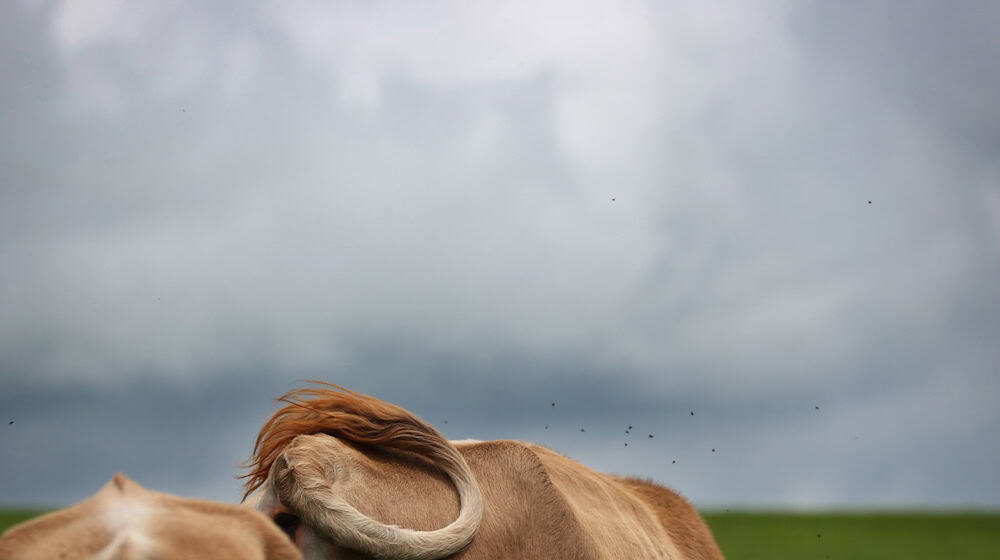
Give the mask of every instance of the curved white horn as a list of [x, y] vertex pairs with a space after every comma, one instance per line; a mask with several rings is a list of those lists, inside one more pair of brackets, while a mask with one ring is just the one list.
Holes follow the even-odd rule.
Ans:
[[440, 442], [431, 442], [432, 452], [427, 453], [452, 481], [459, 495], [460, 509], [457, 518], [447, 526], [434, 531], [418, 531], [385, 524], [363, 514], [342, 498], [336, 491], [336, 459], [328, 456], [324, 457], [293, 442], [272, 465], [269, 482], [282, 503], [291, 509], [309, 526], [340, 545], [379, 558], [390, 558], [404, 560], [436, 560], [459, 552], [471, 542], [481, 522], [483, 511], [483, 502], [479, 487], [471, 470], [457, 449], [442, 438]]

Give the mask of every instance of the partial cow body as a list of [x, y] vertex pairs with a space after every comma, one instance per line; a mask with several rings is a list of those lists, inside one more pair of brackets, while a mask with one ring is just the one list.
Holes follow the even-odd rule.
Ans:
[[722, 555], [707, 527], [692, 506], [673, 491], [647, 481], [598, 473], [543, 446], [513, 440], [448, 442], [430, 426], [401, 409], [370, 397], [343, 390], [304, 390], [285, 396], [290, 405], [275, 414], [262, 430], [252, 467], [257, 475], [247, 487], [252, 492], [255, 481], [262, 490], [252, 497], [257, 509], [282, 521], [307, 559], [341, 559], [384, 558], [485, 560], [494, 558], [586, 560], [667, 558], [677, 560], [722, 560]]
[[301, 560], [301, 555], [283, 533], [267, 518], [247, 508], [201, 500], [187, 499], [148, 490], [118, 473], [95, 495], [70, 507], [40, 517], [11, 528], [0, 536], [0, 560], [149, 560], [158, 559], [191, 560]]

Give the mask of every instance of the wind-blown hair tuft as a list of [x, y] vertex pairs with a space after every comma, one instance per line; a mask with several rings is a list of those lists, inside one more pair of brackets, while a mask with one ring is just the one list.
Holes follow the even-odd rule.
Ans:
[[415, 453], [428, 458], [436, 458], [449, 455], [447, 440], [433, 427], [402, 408], [373, 397], [351, 391], [338, 385], [314, 380], [309, 380], [318, 387], [307, 387], [293, 390], [275, 400], [286, 404], [267, 420], [257, 436], [252, 456], [243, 466], [250, 471], [239, 478], [244, 478], [244, 500], [260, 487], [266, 480], [274, 463], [283, 451], [297, 436], [323, 433], [350, 442]]

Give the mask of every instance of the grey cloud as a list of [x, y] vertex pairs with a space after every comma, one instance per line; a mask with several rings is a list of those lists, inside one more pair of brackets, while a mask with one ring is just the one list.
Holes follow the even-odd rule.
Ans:
[[1000, 20], [1000, 13], [994, 3], [974, 0], [946, 6], [933, 2], [914, 2], [902, 7], [884, 1], [862, 6], [848, 4], [816, 4], [796, 11], [793, 24], [801, 43], [828, 72], [864, 83], [872, 94], [888, 95], [915, 118], [929, 119], [952, 135], [951, 141], [960, 141], [970, 148], [978, 148], [980, 157], [994, 155], [999, 148], [996, 135], [1000, 114], [991, 99], [1000, 85], [996, 55], [1000, 48], [1000, 42], [993, 31]]
[[[705, 504], [996, 504], [1000, 498], [990, 472], [1000, 456], [988, 434], [1000, 421], [990, 402], [996, 398], [997, 270], [996, 218], [983, 203], [996, 189], [995, 39], [985, 31], [992, 16], [920, 4], [904, 14], [803, 4], [788, 12], [768, 4], [730, 17], [690, 6], [688, 19], [652, 5], [644, 18], [611, 18], [631, 33], [609, 30], [594, 44], [569, 25], [544, 24], [495, 47], [458, 25], [398, 42], [392, 25], [380, 44], [363, 31], [387, 16], [366, 12], [329, 21], [339, 32], [326, 46], [324, 14], [293, 18], [301, 6], [238, 5], [132, 8], [133, 32], [62, 48], [52, 24], [55, 8], [5, 7], [3, 97], [0, 165], [0, 411], [18, 420], [6, 433], [4, 501], [63, 502], [88, 493], [117, 469], [164, 490], [233, 499], [233, 473], [274, 397], [298, 378], [324, 378], [408, 406], [454, 437], [535, 438], [598, 468], [658, 477]], [[510, 31], [477, 12], [454, 17], [490, 37]], [[625, 449], [619, 432], [631, 423], [658, 437]], [[40, 492], [40, 480], [60, 478], [66, 457], [77, 457], [80, 473]], [[928, 489], [928, 481], [947, 475], [965, 481]], [[79, 438], [58, 429], [72, 420], [83, 432]], [[630, 63], [610, 63], [604, 50], [609, 48]], [[922, 406], [941, 421], [922, 422]], [[444, 50], [467, 46], [468, 58]]]

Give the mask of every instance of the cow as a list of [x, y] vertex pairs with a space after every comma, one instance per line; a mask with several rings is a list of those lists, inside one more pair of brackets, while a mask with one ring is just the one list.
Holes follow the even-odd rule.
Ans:
[[307, 560], [376, 558], [405, 560], [462, 559], [563, 559], [586, 560], [623, 559], [722, 560], [723, 556], [708, 528], [694, 508], [678, 494], [649, 480], [598, 473], [544, 446], [512, 440], [450, 442], [432, 426], [399, 406], [335, 385], [317, 382], [312, 386], [296, 389], [277, 399], [284, 404], [261, 427], [245, 475], [245, 503], [272, 518], [296, 544]]
[[161, 559], [184, 560], [302, 560], [302, 556], [285, 534], [266, 517], [246, 507], [201, 500], [183, 498], [148, 490], [121, 474], [117, 474], [94, 495], [70, 507], [50, 513], [10, 528], [0, 536], [0, 560], [146, 560]]

